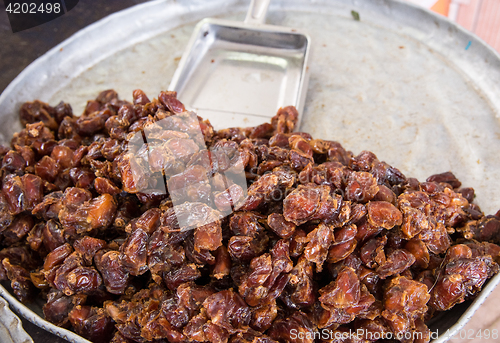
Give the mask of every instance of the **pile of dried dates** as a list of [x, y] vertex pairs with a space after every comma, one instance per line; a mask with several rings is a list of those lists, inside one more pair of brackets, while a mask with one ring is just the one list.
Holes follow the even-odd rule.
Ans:
[[214, 130], [209, 122], [186, 110], [174, 92], [162, 92], [152, 101], [140, 90], [133, 91], [133, 104], [119, 99], [116, 92], [108, 89], [89, 102], [82, 116], [74, 116], [70, 105], [62, 102], [54, 107], [39, 101], [24, 103], [19, 112], [24, 129], [14, 135], [10, 147], [0, 147], [1, 175], [0, 212], [0, 279], [25, 304], [36, 298], [47, 299], [43, 309], [45, 318], [94, 342], [219, 342], [242, 343], [303, 342], [372, 342], [384, 337], [403, 342], [429, 342], [431, 333], [426, 324], [431, 318], [476, 295], [488, 279], [500, 270], [500, 213], [486, 216], [474, 202], [474, 189], [464, 187], [451, 172], [433, 175], [423, 182], [408, 177], [367, 150], [355, 155], [334, 141], [315, 139], [306, 133], [293, 131], [299, 115], [293, 106], [280, 109], [270, 122], [255, 127]]

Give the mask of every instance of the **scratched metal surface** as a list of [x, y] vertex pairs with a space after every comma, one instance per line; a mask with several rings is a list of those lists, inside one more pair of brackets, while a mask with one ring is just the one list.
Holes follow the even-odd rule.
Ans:
[[3, 343], [33, 343], [33, 341], [29, 335], [24, 331], [22, 326], [21, 321], [9, 308], [8, 303], [2, 298], [0, 298], [0, 341]]
[[[407, 175], [423, 179], [434, 173], [452, 169], [465, 185], [474, 187], [477, 191], [477, 201], [488, 214], [500, 209], [499, 190], [500, 162], [496, 155], [500, 144], [500, 57], [481, 41], [443, 18], [404, 3], [387, 0], [274, 0], [270, 7], [268, 23], [305, 29], [312, 36], [312, 53], [309, 67], [310, 81], [301, 129], [318, 137], [337, 140], [356, 154], [365, 148], [374, 151], [380, 159], [398, 167]], [[242, 21], [249, 2], [240, 0], [187, 1], [153, 1], [116, 14], [83, 30], [42, 57], [20, 74], [0, 97], [0, 115], [3, 123], [2, 138], [6, 141], [19, 126], [15, 113], [21, 103], [36, 98], [55, 104], [62, 99], [71, 103], [76, 113], [81, 112], [86, 100], [94, 97], [101, 89], [114, 88], [123, 98], [131, 99], [132, 89], [142, 88], [151, 98], [167, 87], [194, 26], [197, 21], [209, 15]], [[433, 328], [459, 330], [500, 280], [496, 275], [473, 304], [464, 304], [434, 323]], [[33, 321], [56, 332], [60, 330], [51, 326], [0, 288], [12, 306]], [[70, 341], [79, 342], [85, 341], [60, 329]], [[358, 11], [362, 21], [353, 21], [350, 10]], [[437, 341], [442, 342], [449, 338], [443, 334]]]

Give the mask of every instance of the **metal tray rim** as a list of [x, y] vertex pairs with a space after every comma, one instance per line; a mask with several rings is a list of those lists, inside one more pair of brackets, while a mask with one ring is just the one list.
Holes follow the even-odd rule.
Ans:
[[44, 319], [18, 300], [15, 296], [11, 295], [9, 291], [2, 285], [0, 283], [0, 294], [19, 314], [32, 323], [58, 336], [71, 342], [78, 343], [93, 343], [71, 331], [53, 324]]
[[9, 343], [33, 343], [33, 339], [29, 336], [23, 328], [22, 323], [18, 316], [10, 309], [9, 304], [6, 300], [0, 297], [0, 318], [2, 318], [0, 334], [0, 339], [2, 339], [2, 342]]
[[0, 103], [2, 103], [14, 87], [20, 83], [26, 74], [30, 74], [32, 70], [36, 70], [43, 62], [56, 54], [70, 44], [91, 33], [100, 27], [103, 26], [109, 22], [125, 16], [130, 12], [134, 12], [137, 7], [145, 7], [149, 6], [154, 7], [158, 3], [165, 2], [165, 0], [152, 0], [152, 1], [136, 5], [109, 15], [93, 23], [78, 31], [39, 57], [31, 63], [22, 71], [16, 77], [4, 90], [0, 95]]
[[486, 286], [480, 291], [478, 295], [467, 309], [462, 315], [457, 322], [448, 329], [445, 333], [440, 335], [437, 339], [433, 340], [432, 339], [432, 343], [443, 343], [448, 341], [460, 331], [467, 323], [474, 314], [498, 285], [500, 284], [500, 273], [493, 276], [488, 282]]

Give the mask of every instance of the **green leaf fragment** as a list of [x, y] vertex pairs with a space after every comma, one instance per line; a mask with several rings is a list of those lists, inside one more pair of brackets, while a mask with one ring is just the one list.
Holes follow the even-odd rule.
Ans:
[[360, 21], [360, 17], [359, 13], [353, 10], [352, 9], [351, 14], [354, 20], [359, 21]]

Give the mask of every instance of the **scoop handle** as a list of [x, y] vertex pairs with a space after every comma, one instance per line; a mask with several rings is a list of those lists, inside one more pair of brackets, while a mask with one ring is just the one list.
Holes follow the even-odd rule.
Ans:
[[271, 0], [251, 0], [250, 7], [245, 18], [244, 23], [251, 24], [263, 24], [265, 20], [270, 1]]

